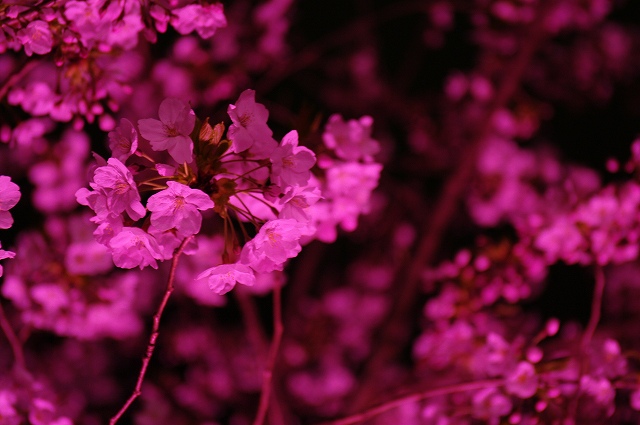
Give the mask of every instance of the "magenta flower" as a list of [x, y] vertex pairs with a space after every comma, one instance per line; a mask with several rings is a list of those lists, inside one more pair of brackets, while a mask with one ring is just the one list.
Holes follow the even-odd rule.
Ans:
[[41, 55], [48, 53], [51, 51], [53, 44], [53, 36], [47, 23], [41, 20], [35, 20], [27, 25], [26, 27], [18, 32], [18, 38], [24, 46], [25, 53], [30, 56], [34, 53]]
[[190, 137], [190, 135], [194, 128], [196, 118], [191, 108], [179, 99], [171, 98], [167, 98], [161, 104], [159, 108], [159, 116], [160, 120], [152, 119], [142, 119], [138, 121], [138, 124], [141, 135], [151, 143], [152, 149], [158, 151], [167, 150], [173, 159], [178, 163], [191, 162], [193, 158], [193, 142]]
[[13, 219], [8, 210], [14, 207], [20, 199], [21, 195], [18, 185], [12, 182], [10, 177], [6, 176], [0, 176], [0, 229], [7, 229], [11, 227], [13, 223]]
[[201, 273], [196, 277], [196, 281], [206, 281], [213, 292], [219, 295], [223, 295], [233, 289], [236, 283], [240, 283], [249, 286], [253, 286], [256, 280], [254, 273], [250, 268], [242, 264], [236, 263], [234, 264], [224, 264], [208, 269]]
[[138, 228], [128, 227], [124, 227], [121, 232], [116, 235], [109, 241], [114, 263], [118, 267], [128, 269], [138, 267], [141, 269], [149, 265], [155, 269], [158, 267], [156, 260], [160, 260], [163, 258], [161, 250], [155, 238]]
[[270, 159], [272, 163], [272, 172], [271, 177], [273, 182], [283, 187], [288, 186], [302, 186], [306, 185], [310, 177], [310, 170], [316, 162], [315, 154], [307, 148], [298, 146], [298, 132], [294, 130], [284, 136], [281, 145], [276, 148], [271, 155]]
[[138, 134], [132, 123], [128, 120], [123, 118], [120, 122], [120, 125], [112, 131], [108, 133], [109, 139], [109, 147], [112, 152], [112, 157], [116, 158], [124, 163], [138, 148]]
[[252, 147], [252, 154], [258, 157], [268, 157], [278, 144], [272, 137], [272, 131], [267, 125], [268, 111], [263, 105], [255, 102], [255, 91], [251, 90], [245, 90], [238, 99], [235, 105], [229, 105], [227, 112], [233, 122], [228, 131], [228, 136], [233, 142], [231, 148], [233, 152], [240, 153]]
[[[15, 257], [15, 253], [10, 251], [7, 251], [0, 249], [0, 256], [0, 260], [8, 258], [13, 258]], [[3, 268], [1, 264], [0, 266], [0, 277], [2, 277], [3, 273]], [[0, 247], [1, 248], [1, 244], [0, 243]]]
[[308, 213], [309, 207], [317, 203], [322, 198], [320, 190], [316, 187], [310, 186], [302, 188], [298, 186], [290, 188], [279, 201], [282, 206], [278, 218], [285, 219], [294, 219], [301, 222], [307, 222], [311, 219]]
[[362, 158], [366, 159], [370, 158], [379, 151], [379, 143], [370, 137], [373, 123], [373, 119], [369, 116], [364, 116], [357, 120], [349, 120], [346, 123], [340, 115], [335, 114], [330, 117], [325, 129], [323, 136], [324, 143], [328, 148], [333, 149], [338, 157], [347, 160], [358, 160]]
[[530, 398], [536, 393], [538, 386], [538, 378], [536, 374], [535, 367], [530, 363], [525, 361], [521, 361], [512, 372], [507, 375], [505, 388], [507, 392], [523, 399]]
[[[95, 170], [94, 182], [89, 185], [101, 195], [105, 197], [105, 206], [107, 214], [118, 215], [125, 211], [133, 220], [137, 220], [143, 217], [147, 213], [140, 201], [141, 199], [132, 175], [128, 168], [116, 158], [109, 158], [107, 166], [99, 167]], [[87, 193], [79, 191], [76, 195], [81, 204], [80, 193]], [[103, 211], [94, 209], [99, 217]], [[93, 205], [97, 206], [102, 204], [97, 200]], [[91, 207], [90, 195], [86, 197]]]
[[281, 270], [285, 261], [289, 258], [295, 257], [301, 250], [301, 246], [299, 241], [302, 236], [308, 233], [308, 226], [295, 220], [289, 219], [278, 219], [267, 222], [260, 230], [257, 235], [244, 246], [241, 253], [241, 262], [251, 267], [256, 271], [262, 273], [266, 273], [276, 270]]
[[185, 35], [190, 33], [195, 30], [204, 40], [213, 36], [218, 28], [226, 27], [227, 23], [226, 18], [223, 12], [223, 5], [219, 3], [204, 6], [197, 4], [193, 4], [172, 10], [172, 14], [171, 23], [179, 34]]
[[162, 232], [172, 229], [176, 229], [178, 233], [177, 236], [183, 238], [197, 233], [200, 229], [202, 219], [202, 215], [198, 210], [203, 211], [214, 207], [214, 203], [205, 193], [200, 190], [190, 188], [183, 184], [173, 181], [167, 182], [168, 188], [150, 197], [147, 204], [147, 208], [151, 211], [151, 223], [155, 230]]

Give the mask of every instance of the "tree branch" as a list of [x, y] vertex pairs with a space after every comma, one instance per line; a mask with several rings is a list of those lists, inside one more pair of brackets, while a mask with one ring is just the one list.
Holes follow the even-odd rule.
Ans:
[[14, 358], [15, 363], [15, 367], [26, 371], [26, 364], [22, 344], [11, 326], [6, 315], [3, 307], [0, 302], [0, 325], [11, 347]]
[[254, 420], [253, 425], [263, 425], [268, 409], [271, 396], [271, 392], [273, 377], [273, 371], [275, 366], [283, 332], [281, 297], [281, 288], [277, 283], [273, 290], [273, 318], [274, 334], [269, 353], [268, 361], [263, 374], [263, 380], [261, 394], [258, 411]]
[[327, 422], [321, 425], [349, 425], [361, 422], [411, 402], [417, 402], [428, 398], [447, 395], [455, 393], [475, 390], [499, 386], [503, 384], [503, 379], [489, 379], [491, 380], [478, 381], [458, 384], [411, 394], [385, 403], [360, 413], [334, 421]]
[[167, 286], [161, 302], [153, 318], [153, 323], [152, 330], [147, 348], [133, 393], [131, 395], [121, 408], [111, 419], [109, 425], [115, 425], [135, 400], [140, 396], [142, 384], [148, 367], [155, 348], [157, 339], [159, 335], [159, 328], [162, 315], [170, 297], [174, 289], [175, 274], [179, 258], [188, 243], [192, 237], [186, 237], [175, 252], [172, 261]]

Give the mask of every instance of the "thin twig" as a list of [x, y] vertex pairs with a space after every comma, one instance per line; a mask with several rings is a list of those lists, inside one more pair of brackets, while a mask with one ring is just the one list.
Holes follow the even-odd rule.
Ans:
[[262, 425], [265, 419], [269, 407], [269, 403], [271, 396], [271, 390], [273, 377], [273, 373], [283, 333], [281, 293], [280, 284], [275, 284], [273, 291], [273, 318], [274, 334], [269, 353], [268, 361], [263, 374], [263, 380], [261, 393], [258, 410], [253, 425]]
[[19, 339], [11, 326], [5, 313], [1, 303], [0, 304], [0, 325], [11, 347], [13, 354], [15, 363], [15, 367], [20, 369], [26, 372], [26, 364], [23, 350], [22, 345]]
[[581, 349], [584, 354], [590, 344], [601, 317], [602, 303], [605, 285], [605, 279], [603, 267], [600, 265], [596, 264], [595, 269], [595, 284], [592, 301], [590, 318], [581, 339]]
[[4, 99], [7, 94], [9, 90], [36, 66], [41, 62], [34, 60], [29, 61], [22, 67], [16, 72], [10, 76], [0, 88], [0, 101]]
[[[239, 305], [250, 342], [258, 356], [262, 357], [262, 359], [268, 356], [268, 344], [264, 330], [260, 324], [260, 320], [255, 303], [243, 286], [232, 291]], [[260, 361], [259, 366], [260, 368], [264, 367], [264, 363]]]
[[159, 335], [159, 328], [162, 315], [170, 297], [174, 289], [175, 274], [179, 258], [188, 243], [192, 237], [187, 237], [182, 242], [175, 253], [172, 260], [167, 286], [164, 295], [156, 313], [153, 318], [153, 323], [152, 330], [147, 348], [133, 393], [118, 412], [111, 419], [109, 424], [114, 425], [123, 415], [135, 400], [140, 396], [142, 384], [149, 364], [155, 348], [157, 339]]
[[601, 318], [601, 314], [604, 290], [606, 281], [603, 267], [596, 263], [594, 267], [595, 283], [592, 300], [590, 318], [584, 331], [581, 338], [579, 350], [577, 357], [579, 371], [578, 376], [576, 391], [569, 403], [566, 412], [566, 419], [577, 418], [580, 392], [579, 384], [587, 370], [587, 353], [594, 334]]
[[324, 423], [323, 425], [349, 425], [364, 421], [371, 418], [394, 409], [407, 403], [416, 402], [429, 398], [447, 395], [462, 392], [500, 386], [505, 382], [501, 379], [491, 379], [489, 380], [478, 381], [459, 384], [433, 389], [411, 394], [385, 403], [360, 413], [356, 414], [337, 420]]

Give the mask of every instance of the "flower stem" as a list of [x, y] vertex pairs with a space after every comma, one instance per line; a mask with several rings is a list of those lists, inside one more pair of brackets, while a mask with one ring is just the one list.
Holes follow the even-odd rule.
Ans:
[[171, 265], [167, 286], [161, 302], [153, 318], [153, 323], [152, 330], [147, 347], [145, 356], [143, 359], [142, 364], [134, 390], [122, 407], [111, 419], [109, 425], [115, 425], [135, 400], [140, 396], [142, 384], [145, 376], [152, 356], [155, 349], [157, 339], [159, 335], [159, 328], [162, 315], [170, 297], [174, 289], [175, 274], [179, 258], [192, 237], [187, 237], [182, 242], [174, 254]]
[[274, 334], [269, 352], [269, 356], [267, 364], [263, 373], [263, 381], [258, 411], [255, 419], [252, 425], [263, 425], [269, 406], [269, 402], [271, 397], [271, 393], [273, 377], [273, 371], [275, 366], [284, 328], [282, 322], [281, 289], [278, 283], [273, 288], [273, 318]]
[[323, 425], [349, 425], [365, 421], [371, 418], [399, 407], [407, 403], [414, 403], [429, 398], [447, 395], [462, 392], [476, 390], [493, 387], [497, 387], [503, 384], [503, 380], [499, 379], [490, 379], [488, 380], [462, 383], [424, 391], [411, 394], [382, 404], [360, 413], [356, 414], [337, 420], [324, 423]]
[[0, 304], [0, 325], [6, 337], [9, 342], [14, 357], [15, 367], [24, 371], [26, 371], [26, 363], [23, 350], [22, 345], [19, 339], [11, 326], [5, 313], [1, 303]]

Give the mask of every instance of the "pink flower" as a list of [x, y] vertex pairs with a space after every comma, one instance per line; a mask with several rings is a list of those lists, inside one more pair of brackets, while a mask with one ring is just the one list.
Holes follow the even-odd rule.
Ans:
[[506, 376], [506, 383], [505, 388], [507, 392], [523, 399], [531, 397], [536, 393], [538, 385], [538, 378], [534, 366], [530, 363], [522, 360], [511, 373]]
[[[13, 258], [15, 257], [15, 253], [10, 251], [7, 251], [0, 249], [0, 256], [0, 260], [8, 258]], [[0, 278], [3, 274], [3, 268], [1, 264], [0, 267]], [[1, 244], [0, 243], [0, 247], [1, 248]]]
[[234, 264], [223, 264], [206, 270], [197, 276], [196, 281], [202, 281], [206, 280], [211, 290], [218, 295], [222, 295], [232, 290], [237, 282], [248, 286], [253, 286], [256, 280], [254, 273], [250, 268], [242, 264], [236, 263]]
[[128, 120], [123, 118], [120, 122], [120, 125], [112, 131], [108, 133], [109, 139], [109, 147], [112, 152], [112, 157], [116, 158], [124, 163], [138, 148], [138, 134], [132, 123]]
[[141, 269], [149, 265], [155, 269], [158, 267], [156, 260], [163, 259], [161, 250], [155, 238], [138, 228], [128, 227], [123, 227], [122, 231], [112, 238], [109, 242], [109, 247], [111, 248], [114, 264], [118, 267], [128, 269], [138, 267]]
[[66, 249], [64, 262], [67, 272], [77, 275], [94, 275], [104, 273], [110, 270], [113, 266], [108, 251], [106, 247], [93, 240], [77, 242], [71, 243]]
[[370, 137], [372, 128], [373, 120], [370, 116], [364, 116], [357, 120], [350, 120], [345, 122], [340, 115], [335, 114], [330, 117], [323, 134], [323, 139], [325, 144], [328, 148], [333, 149], [338, 157], [343, 159], [356, 161], [362, 158], [368, 159], [379, 151], [379, 143]]
[[[101, 196], [105, 196], [104, 203], [107, 214], [118, 215], [125, 211], [133, 220], [137, 220], [141, 218], [145, 215], [146, 211], [140, 200], [141, 199], [131, 173], [127, 167], [115, 158], [109, 158], [107, 166], [99, 167], [95, 170], [94, 182], [89, 184]], [[85, 198], [88, 204], [92, 204], [99, 208], [98, 205], [102, 205], [101, 201], [96, 198], [95, 203], [89, 200], [92, 195], [89, 195]], [[86, 194], [82, 189], [75, 194], [81, 204], [82, 202], [82, 194]], [[94, 209], [99, 217], [104, 212]]]
[[285, 261], [289, 258], [293, 258], [302, 250], [299, 241], [301, 237], [309, 232], [307, 225], [291, 219], [278, 219], [267, 222], [260, 230], [257, 235], [244, 246], [241, 253], [241, 262], [251, 267], [256, 271], [262, 273], [266, 273], [276, 270], [281, 270]]
[[212, 37], [218, 28], [227, 26], [226, 18], [223, 12], [223, 5], [219, 3], [204, 6], [197, 4], [193, 4], [172, 10], [172, 14], [171, 23], [179, 34], [185, 35], [190, 33], [195, 30], [202, 38], [206, 39]]
[[0, 175], [0, 229], [7, 229], [11, 227], [13, 223], [13, 219], [8, 210], [14, 207], [20, 199], [21, 195], [18, 185], [12, 182], [10, 177], [6, 176]]
[[298, 147], [298, 132], [294, 130], [284, 136], [281, 145], [274, 150], [270, 157], [272, 165], [272, 181], [281, 186], [302, 186], [306, 185], [310, 177], [310, 170], [316, 162], [315, 153], [304, 147]]
[[167, 98], [161, 104], [159, 108], [159, 116], [160, 120], [152, 119], [142, 119], [138, 121], [138, 124], [141, 135], [151, 143], [152, 149], [158, 151], [167, 150], [174, 160], [179, 163], [191, 162], [193, 158], [192, 154], [193, 150], [193, 142], [190, 137], [195, 125], [195, 116], [190, 107], [178, 99], [172, 98]]
[[278, 218], [284, 219], [294, 219], [301, 222], [308, 222], [310, 219], [308, 212], [309, 207], [315, 204], [322, 198], [319, 188], [310, 186], [303, 188], [296, 186], [287, 191], [282, 199], [278, 202], [283, 205]]
[[487, 388], [477, 392], [473, 397], [473, 415], [479, 419], [490, 420], [497, 423], [495, 420], [502, 416], [508, 415], [512, 408], [512, 403], [505, 395], [492, 388]]
[[179, 239], [195, 234], [200, 230], [202, 219], [202, 215], [198, 210], [203, 211], [214, 207], [214, 203], [205, 193], [200, 190], [190, 188], [183, 184], [173, 181], [167, 181], [168, 188], [150, 197], [147, 204], [147, 208], [151, 211], [151, 223], [155, 230], [162, 231], [173, 229], [177, 230]]
[[272, 131], [267, 125], [268, 111], [263, 105], [255, 102], [255, 91], [251, 90], [245, 90], [238, 99], [235, 105], [229, 105], [227, 112], [233, 122], [228, 131], [228, 136], [232, 141], [231, 150], [236, 153], [240, 153], [252, 147], [251, 153], [258, 157], [268, 157], [278, 144], [272, 137]]
[[49, 26], [46, 22], [39, 20], [35, 20], [27, 25], [27, 27], [19, 31], [17, 35], [20, 41], [24, 46], [25, 52], [29, 57], [34, 53], [43, 55], [51, 51], [53, 43], [53, 36], [49, 28]]
[[123, 220], [122, 216], [116, 216], [110, 215], [103, 219], [99, 219], [95, 218], [91, 220], [99, 223], [99, 225], [93, 233], [95, 240], [102, 244], [108, 246], [110, 240], [115, 236], [122, 230], [123, 226]]

